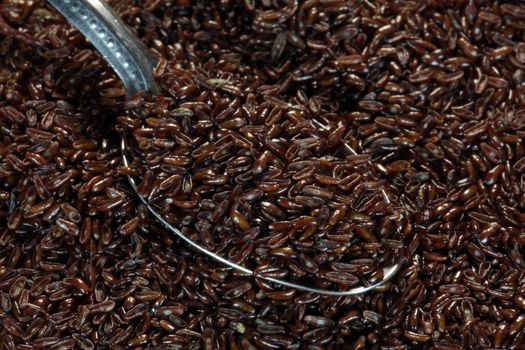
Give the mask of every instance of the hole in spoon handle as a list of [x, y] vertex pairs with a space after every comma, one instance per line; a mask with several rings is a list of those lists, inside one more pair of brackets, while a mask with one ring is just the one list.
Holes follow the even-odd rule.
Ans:
[[48, 0], [60, 13], [88, 39], [108, 62], [122, 81], [129, 96], [139, 91], [147, 91], [158, 93], [159, 89], [153, 77], [154, 61], [149, 50], [136, 36], [109, 6], [102, 0]]

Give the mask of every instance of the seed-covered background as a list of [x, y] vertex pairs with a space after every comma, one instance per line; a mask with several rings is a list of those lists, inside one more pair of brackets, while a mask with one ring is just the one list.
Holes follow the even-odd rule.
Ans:
[[[4, 0], [0, 5], [0, 324], [0, 349], [124, 349], [163, 345], [187, 349], [422, 349], [524, 348], [525, 344], [525, 143], [525, 6], [518, 1], [401, 1], [329, 0], [113, 1], [109, 2], [160, 59], [155, 72], [164, 90], [163, 96], [138, 95], [127, 100], [122, 85], [91, 45], [43, 0]], [[329, 297], [282, 288], [246, 276], [195, 253], [156, 225], [130, 189], [125, 174], [138, 178], [140, 191], [184, 233], [202, 245], [265, 275], [305, 281], [315, 286], [343, 290], [358, 282], [378, 280], [377, 267], [404, 246], [405, 263], [394, 279], [378, 290], [359, 296]], [[128, 168], [121, 166], [118, 134], [129, 133], [134, 163]]]

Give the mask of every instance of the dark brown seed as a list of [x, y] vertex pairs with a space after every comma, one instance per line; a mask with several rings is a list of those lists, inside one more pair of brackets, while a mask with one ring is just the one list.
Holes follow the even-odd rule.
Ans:
[[359, 279], [354, 275], [346, 272], [338, 271], [331, 271], [323, 274], [324, 278], [325, 278], [330, 281], [340, 284], [348, 286], [354, 285], [358, 283]]
[[272, 61], [275, 61], [279, 59], [283, 53], [286, 47], [287, 37], [287, 33], [283, 31], [278, 34], [275, 38], [271, 49], [271, 57]]
[[19, 326], [17, 322], [11, 317], [6, 315], [5, 317], [4, 315], [2, 322], [5, 330], [12, 336], [16, 338], [22, 338], [24, 333], [23, 329]]
[[107, 300], [94, 304], [88, 305], [88, 312], [91, 313], [107, 313], [114, 309], [115, 305], [116, 305], [115, 301], [111, 300]]
[[61, 208], [64, 213], [69, 220], [75, 223], [80, 223], [82, 218], [81, 215], [76, 208], [67, 203], [63, 203], [62, 205], [61, 203]]
[[90, 339], [86, 338], [81, 335], [77, 334], [73, 334], [72, 337], [78, 347], [83, 350], [89, 350], [94, 349], [94, 345]]
[[135, 230], [138, 226], [140, 222], [140, 220], [138, 217], [134, 217], [129, 221], [121, 226], [120, 225], [119, 232], [123, 235], [129, 235], [135, 231]]

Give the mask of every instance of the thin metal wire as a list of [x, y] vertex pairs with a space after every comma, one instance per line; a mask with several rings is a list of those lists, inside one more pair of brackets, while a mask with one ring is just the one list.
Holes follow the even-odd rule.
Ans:
[[[259, 275], [254, 271], [233, 262], [205, 248], [186, 236], [181, 231], [170, 224], [159, 214], [157, 210], [150, 205], [147, 199], [136, 192], [136, 181], [128, 175], [128, 180], [141, 201], [155, 218], [170, 232], [178, 237], [193, 248], [226, 265], [233, 268], [255, 277], [287, 287], [308, 292], [334, 296], [343, 296], [361, 294], [375, 289], [382, 286], [394, 276], [398, 272], [402, 265], [402, 250], [400, 250], [398, 262], [393, 265], [379, 269], [383, 271], [383, 280], [364, 286], [354, 287], [346, 291], [339, 291], [315, 288], [296, 283], [274, 278]], [[122, 136], [121, 149], [124, 166], [129, 167], [130, 163], [127, 156], [127, 145], [125, 136]], [[384, 190], [385, 201], [390, 202]]]

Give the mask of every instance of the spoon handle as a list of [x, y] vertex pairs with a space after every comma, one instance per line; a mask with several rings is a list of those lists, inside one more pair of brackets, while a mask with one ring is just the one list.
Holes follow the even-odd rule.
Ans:
[[48, 0], [62, 15], [88, 39], [109, 63], [123, 83], [128, 95], [141, 91], [160, 92], [153, 74], [154, 60], [149, 50], [107, 4], [102, 0]]

